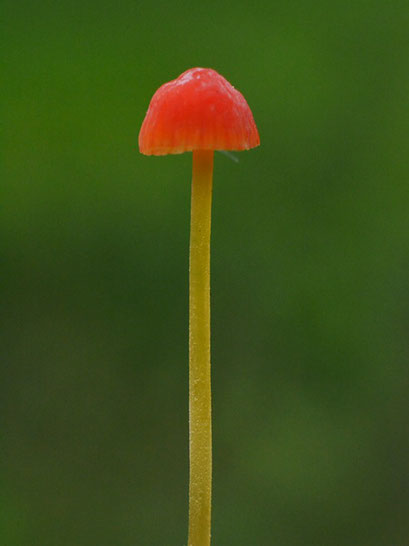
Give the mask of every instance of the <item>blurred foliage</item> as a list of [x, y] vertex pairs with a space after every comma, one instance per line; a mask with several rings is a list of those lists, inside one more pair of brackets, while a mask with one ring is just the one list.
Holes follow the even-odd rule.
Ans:
[[213, 218], [212, 291], [214, 423], [214, 545], [269, 546], [405, 546], [409, 541], [408, 415], [409, 237], [409, 9], [406, 1], [322, 1], [232, 2], [62, 1], [2, 1], [2, 113], [1, 215], [2, 305], [0, 403], [2, 441], [0, 475], [0, 543], [9, 546], [169, 546], [187, 544], [187, 275], [191, 154], [146, 159], [137, 152], [137, 134], [155, 88], [193, 66], [214, 67], [244, 93], [255, 115], [263, 146], [239, 155], [239, 165], [219, 153], [216, 158]]

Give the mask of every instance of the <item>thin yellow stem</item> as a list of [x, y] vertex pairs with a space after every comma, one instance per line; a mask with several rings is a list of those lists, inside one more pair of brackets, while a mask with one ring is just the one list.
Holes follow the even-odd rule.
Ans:
[[210, 356], [210, 241], [213, 163], [213, 151], [193, 151], [193, 171], [191, 201], [190, 266], [189, 323], [189, 424], [190, 446], [189, 519], [188, 546], [210, 546], [211, 510], [212, 458]]

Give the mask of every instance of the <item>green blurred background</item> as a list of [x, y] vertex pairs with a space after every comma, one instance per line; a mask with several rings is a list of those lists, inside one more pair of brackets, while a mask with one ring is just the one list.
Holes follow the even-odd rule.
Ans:
[[406, 546], [409, 542], [409, 422], [408, 418], [409, 236], [409, 9], [406, 0], [316, 1], [237, 2], [57, 1], [2, 0], [2, 11], [1, 282], [1, 372], [0, 545], [5, 546], [183, 546], [187, 539], [188, 434], [187, 350], [190, 154], [148, 159], [137, 152], [137, 135], [152, 94], [161, 85], [192, 66], [214, 67], [246, 95], [263, 140], [260, 148], [240, 154], [238, 164], [218, 153], [215, 162], [212, 252], [212, 314], [214, 442], [214, 546]]

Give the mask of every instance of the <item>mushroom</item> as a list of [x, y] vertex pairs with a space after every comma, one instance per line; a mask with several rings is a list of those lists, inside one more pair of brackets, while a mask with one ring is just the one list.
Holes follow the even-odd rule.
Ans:
[[246, 150], [260, 145], [259, 135], [250, 109], [244, 97], [222, 76], [212, 69], [193, 68], [184, 72], [176, 79], [161, 86], [153, 96], [139, 134], [139, 148], [141, 153], [147, 155], [179, 154], [188, 151], [193, 151], [193, 171], [191, 197], [189, 301], [189, 448], [190, 468], [189, 491], [189, 546], [206, 546], [210, 544], [212, 463], [210, 351], [210, 238], [213, 162], [214, 150]]

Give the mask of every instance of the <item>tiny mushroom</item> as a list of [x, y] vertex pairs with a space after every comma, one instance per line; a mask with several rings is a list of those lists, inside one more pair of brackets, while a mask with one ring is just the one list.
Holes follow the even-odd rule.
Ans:
[[243, 95], [215, 70], [202, 68], [193, 68], [186, 71], [177, 78], [161, 86], [153, 96], [139, 134], [139, 148], [141, 153], [147, 155], [177, 154], [189, 151], [193, 151], [193, 168], [191, 200], [189, 299], [189, 444], [190, 466], [189, 499], [189, 546], [206, 546], [210, 544], [212, 459], [211, 414], [210, 351], [210, 238], [213, 160], [214, 150], [246, 150], [260, 145], [259, 135], [250, 109]]

